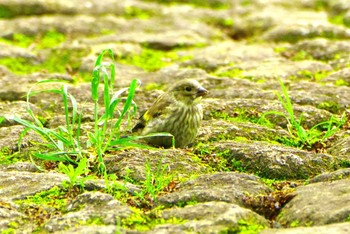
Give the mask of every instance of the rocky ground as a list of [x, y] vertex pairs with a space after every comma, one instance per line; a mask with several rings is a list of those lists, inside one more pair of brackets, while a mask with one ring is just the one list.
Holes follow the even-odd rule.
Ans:
[[[350, 233], [350, 2], [346, 0], [235, 0], [174, 1], [108, 0], [59, 0], [0, 0], [0, 230], [4, 233], [262, 233]], [[90, 76], [100, 51], [111, 48], [116, 57], [116, 89], [127, 87], [134, 78], [143, 82], [133, 98], [140, 111], [145, 110], [164, 89], [175, 81], [186, 78], [196, 78], [211, 93], [203, 100], [204, 120], [195, 144], [185, 149], [147, 149], [133, 148], [112, 150], [105, 153], [104, 161], [110, 176], [107, 181], [93, 173], [90, 180], [82, 180], [80, 185], [64, 186], [69, 177], [57, 169], [58, 162], [40, 160], [32, 156], [33, 152], [45, 152], [43, 140], [33, 132], [22, 135], [24, 128], [12, 119], [14, 115], [23, 119], [32, 120], [27, 110], [26, 94], [36, 82], [49, 79], [66, 81], [69, 93], [73, 94], [83, 113], [82, 124], [87, 132], [93, 121], [93, 102], [91, 98]], [[56, 95], [41, 93], [30, 98], [30, 107], [47, 128], [54, 129], [65, 124], [61, 98]], [[328, 129], [322, 125], [318, 129], [321, 134], [313, 142], [301, 141], [286, 119], [277, 113], [287, 114], [278, 96], [283, 95], [282, 83], [286, 86], [297, 120], [302, 115], [301, 125], [307, 130], [318, 124], [334, 119], [328, 130], [336, 129], [331, 136], [323, 136]], [[162, 183], [155, 195], [148, 188]], [[44, 83], [39, 87], [51, 90], [53, 83]], [[17, 142], [23, 135], [22, 144], [19, 148]], [[126, 121], [122, 127], [127, 132]]]

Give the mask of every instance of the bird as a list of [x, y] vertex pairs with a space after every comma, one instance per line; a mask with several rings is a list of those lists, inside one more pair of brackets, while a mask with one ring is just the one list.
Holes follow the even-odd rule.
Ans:
[[[174, 146], [177, 148], [183, 148], [192, 143], [197, 135], [203, 116], [203, 111], [201, 103], [201, 100], [203, 96], [207, 95], [208, 91], [195, 79], [184, 79], [177, 82], [173, 85], [164, 93], [158, 97], [148, 110], [143, 113], [132, 130], [132, 132], [141, 132], [142, 137], [154, 133], [170, 133], [173, 137], [170, 136], [154, 136], [146, 137], [145, 139], [148, 144], [159, 147], [168, 148]], [[173, 138], [175, 141], [173, 146]]]

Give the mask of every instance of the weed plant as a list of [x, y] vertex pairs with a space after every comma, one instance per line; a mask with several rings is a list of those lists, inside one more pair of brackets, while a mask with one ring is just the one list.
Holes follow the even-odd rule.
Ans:
[[285, 143], [292, 146], [301, 147], [312, 148], [312, 146], [318, 143], [323, 144], [325, 140], [334, 135], [346, 122], [346, 116], [344, 113], [339, 119], [333, 116], [327, 121], [322, 122], [315, 125], [309, 129], [305, 129], [302, 125], [303, 115], [302, 113], [298, 119], [295, 115], [292, 102], [288, 94], [287, 89], [284, 84], [280, 80], [280, 85], [283, 93], [276, 93], [281, 103], [287, 114], [277, 111], [270, 111], [263, 114], [258, 122], [265, 120], [267, 115], [276, 115], [284, 117], [287, 121], [288, 131], [292, 139], [282, 139]]
[[[94, 109], [94, 126], [93, 131], [87, 133], [87, 141], [81, 141], [81, 127], [82, 114], [79, 110], [77, 101], [68, 91], [68, 87], [64, 84], [59, 88], [34, 92], [31, 88], [27, 94], [27, 111], [33, 120], [29, 121], [16, 116], [12, 119], [26, 127], [24, 131], [21, 135], [19, 145], [28, 131], [33, 131], [42, 137], [47, 152], [34, 152], [32, 155], [39, 159], [57, 161], [78, 165], [82, 159], [87, 158], [86, 166], [90, 167], [91, 162], [97, 164], [98, 171], [102, 176], [105, 172], [105, 166], [103, 162], [103, 156], [107, 150], [114, 150], [126, 147], [134, 147], [149, 148], [146, 145], [135, 143], [135, 140], [156, 135], [172, 136], [167, 133], [154, 134], [147, 136], [137, 136], [121, 137], [121, 126], [123, 119], [129, 121], [136, 113], [137, 107], [133, 100], [136, 88], [141, 84], [137, 79], [132, 80], [129, 87], [114, 91], [115, 79], [115, 71], [114, 56], [112, 50], [103, 50], [96, 60], [95, 67], [92, 73], [91, 90], [91, 97], [93, 101]], [[34, 113], [30, 104], [30, 97], [42, 93], [52, 93], [61, 95], [64, 109], [65, 122], [65, 126], [60, 126], [56, 129], [52, 129], [45, 127], [38, 117]], [[100, 104], [98, 89], [101, 78], [103, 81], [103, 104]], [[107, 53], [112, 61], [110, 62], [103, 62], [103, 58]], [[58, 82], [53, 80], [45, 80], [37, 83], [37, 85], [50, 82]], [[61, 165], [62, 170], [68, 172], [68, 168], [66, 171]], [[96, 155], [97, 162], [93, 159]]]

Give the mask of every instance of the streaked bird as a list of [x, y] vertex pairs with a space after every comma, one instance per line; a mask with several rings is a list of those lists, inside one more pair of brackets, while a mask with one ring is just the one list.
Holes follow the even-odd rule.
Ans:
[[[199, 82], [193, 79], [185, 79], [176, 83], [168, 89], [168, 91], [159, 96], [153, 104], [140, 118], [138, 122], [133, 129], [133, 132], [142, 130], [141, 135], [147, 135], [153, 133], [167, 132], [173, 135], [175, 140], [175, 147], [182, 148], [192, 143], [197, 135], [203, 116], [203, 111], [200, 102], [202, 97], [206, 95], [209, 92], [199, 84]], [[172, 137], [166, 136], [154, 136], [145, 138], [148, 143], [154, 146], [159, 146], [168, 148], [172, 146]]]

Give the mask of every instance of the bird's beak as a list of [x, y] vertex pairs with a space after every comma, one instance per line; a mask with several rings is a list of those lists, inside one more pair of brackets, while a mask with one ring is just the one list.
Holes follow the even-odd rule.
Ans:
[[209, 92], [205, 89], [206, 88], [201, 87], [199, 88], [198, 89], [196, 95], [197, 97], [204, 96]]

